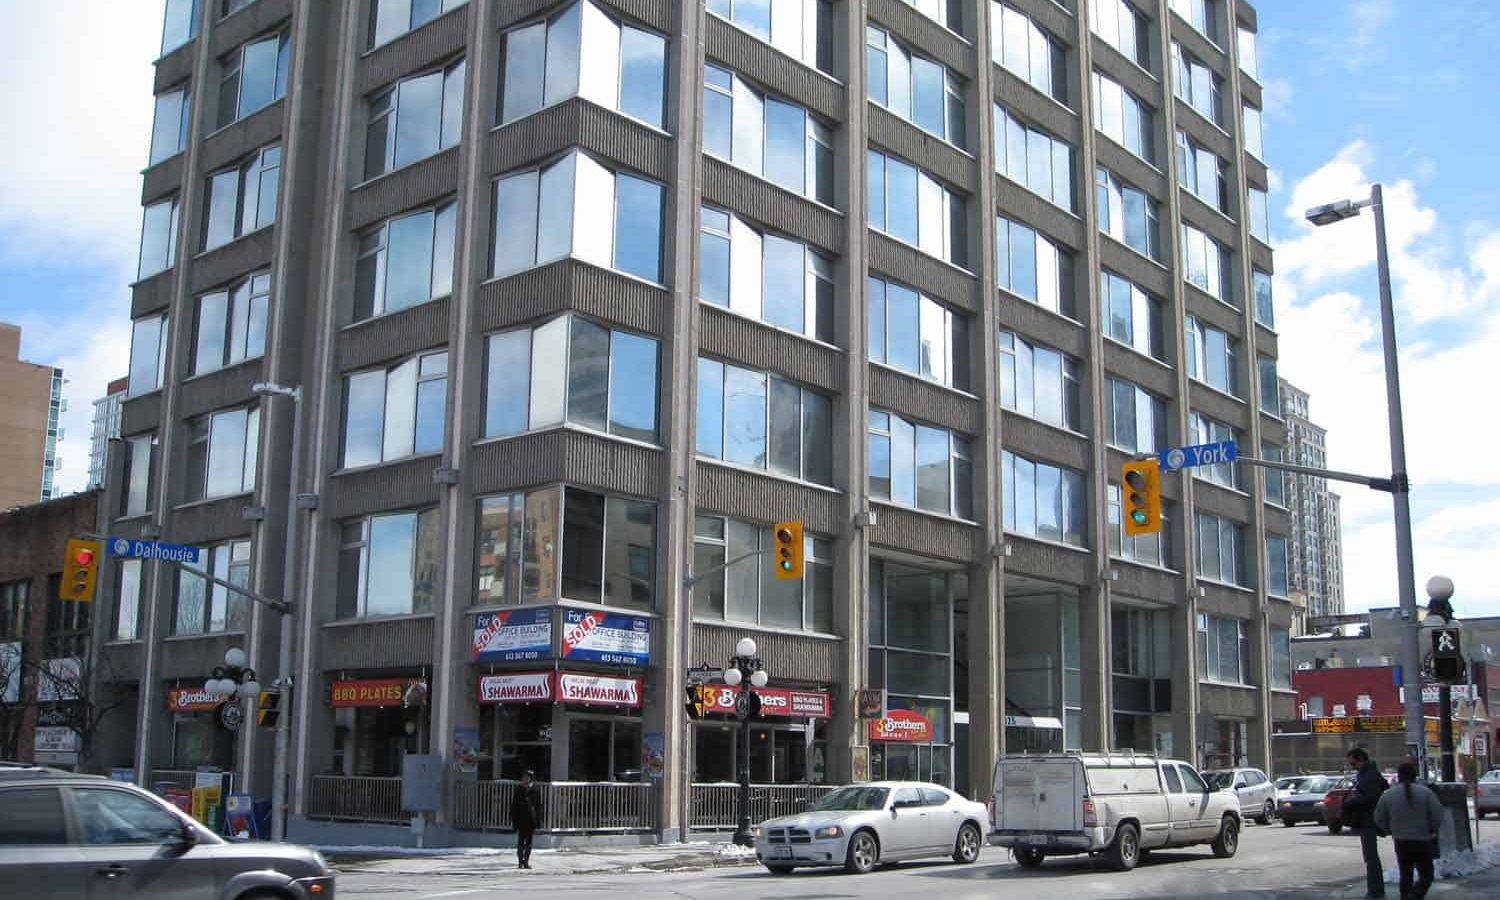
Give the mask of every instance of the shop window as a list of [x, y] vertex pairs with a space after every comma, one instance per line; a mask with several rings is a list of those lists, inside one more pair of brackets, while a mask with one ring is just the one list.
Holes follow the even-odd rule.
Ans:
[[622, 718], [589, 718], [571, 717], [568, 722], [568, 780], [587, 782], [637, 782], [642, 780], [641, 721]]
[[517, 705], [486, 705], [481, 707], [481, 755], [478, 773], [480, 780], [518, 780], [529, 770], [538, 781], [550, 781], [552, 776], [551, 757], [552, 716], [553, 708], [550, 704], [521, 704]]

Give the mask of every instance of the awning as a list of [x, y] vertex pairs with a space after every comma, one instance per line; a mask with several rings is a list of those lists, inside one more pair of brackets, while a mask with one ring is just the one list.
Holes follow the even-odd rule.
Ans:
[[1060, 719], [1053, 717], [1035, 717], [1029, 716], [1007, 715], [1005, 721], [1005, 727], [1025, 727], [1055, 730], [1063, 730], [1063, 725]]

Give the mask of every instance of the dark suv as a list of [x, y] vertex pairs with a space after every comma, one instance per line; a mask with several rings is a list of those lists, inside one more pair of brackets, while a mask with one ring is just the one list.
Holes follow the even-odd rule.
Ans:
[[36, 900], [106, 895], [152, 897], [161, 900], [234, 900], [267, 896], [297, 900], [323, 900], [334, 897], [334, 875], [318, 852], [294, 845], [265, 842], [227, 842], [152, 794], [128, 784], [37, 767], [0, 767], [0, 888], [0, 895]]

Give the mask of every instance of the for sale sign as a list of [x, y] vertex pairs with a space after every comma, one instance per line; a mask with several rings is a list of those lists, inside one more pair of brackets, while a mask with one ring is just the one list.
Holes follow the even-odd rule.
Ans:
[[471, 648], [471, 660], [481, 663], [531, 661], [549, 658], [552, 654], [552, 609], [545, 607], [479, 613], [475, 618]]
[[568, 660], [643, 667], [648, 664], [650, 652], [650, 620], [644, 617], [589, 610], [568, 608], [563, 610], [563, 628], [562, 657]]

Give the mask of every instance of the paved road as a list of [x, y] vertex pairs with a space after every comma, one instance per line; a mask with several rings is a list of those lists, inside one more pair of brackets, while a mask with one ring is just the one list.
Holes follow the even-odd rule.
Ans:
[[[521, 891], [550, 900], [684, 900], [856, 898], [939, 896], [944, 900], [1013, 896], [1031, 900], [1113, 900], [1117, 898], [1166, 898], [1213, 896], [1226, 900], [1241, 896], [1300, 898], [1362, 896], [1363, 891], [1349, 885], [1361, 873], [1358, 839], [1350, 835], [1331, 836], [1322, 828], [1247, 827], [1235, 859], [1215, 860], [1207, 847], [1153, 853], [1135, 872], [1121, 874], [1086, 859], [1049, 859], [1039, 872], [1020, 870], [1000, 848], [987, 848], [978, 863], [967, 867], [944, 863], [908, 863], [858, 878], [837, 872], [799, 870], [790, 876], [773, 877], [758, 867], [742, 866], [681, 872], [623, 871], [568, 875], [517, 871], [498, 861], [475, 860], [454, 870], [432, 871], [416, 862], [401, 871], [362, 871], [358, 863], [341, 867], [337, 891], [341, 898], [409, 897], [418, 900], [488, 900]], [[1388, 864], [1394, 861], [1388, 840], [1382, 850]]]

